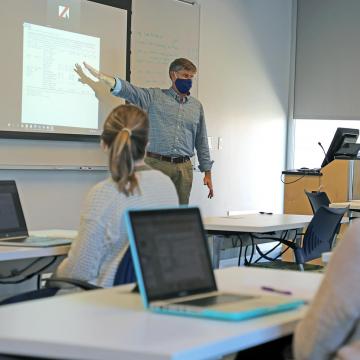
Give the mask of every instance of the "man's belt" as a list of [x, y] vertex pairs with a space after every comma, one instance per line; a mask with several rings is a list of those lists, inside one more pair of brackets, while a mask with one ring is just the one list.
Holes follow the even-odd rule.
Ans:
[[188, 156], [173, 157], [169, 156], [165, 156], [160, 154], [149, 152], [147, 152], [147, 157], [149, 157], [157, 159], [163, 161], [174, 163], [182, 163], [186, 162], [190, 160], [190, 157]]

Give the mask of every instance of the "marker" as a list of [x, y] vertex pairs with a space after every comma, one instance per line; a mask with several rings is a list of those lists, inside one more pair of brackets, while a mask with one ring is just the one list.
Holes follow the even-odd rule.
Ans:
[[284, 290], [276, 289], [272, 287], [264, 286], [263, 287], [262, 285], [261, 290], [275, 293], [285, 295], [292, 295], [292, 292], [288, 290]]

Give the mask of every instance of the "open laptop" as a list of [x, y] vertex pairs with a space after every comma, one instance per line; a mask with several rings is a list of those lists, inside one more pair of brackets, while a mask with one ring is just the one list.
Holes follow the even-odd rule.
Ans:
[[0, 181], [0, 245], [15, 246], [23, 246], [40, 247], [53, 246], [66, 245], [71, 243], [71, 239], [48, 237], [39, 237], [29, 236], [26, 223], [23, 212], [17, 188], [15, 181], [9, 180], [11, 181]]
[[304, 303], [304, 301], [283, 296], [256, 296], [234, 293], [222, 293], [218, 291], [211, 264], [207, 240], [198, 208], [169, 208], [153, 210], [128, 210], [125, 215], [131, 250], [140, 293], [145, 307], [155, 312], [180, 315], [202, 317], [224, 320], [242, 320], [296, 308]]

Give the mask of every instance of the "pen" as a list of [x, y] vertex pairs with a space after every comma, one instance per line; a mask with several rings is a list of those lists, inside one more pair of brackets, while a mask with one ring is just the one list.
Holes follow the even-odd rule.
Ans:
[[284, 290], [276, 289], [272, 287], [266, 286], [262, 286], [261, 289], [262, 290], [275, 293], [285, 295], [292, 295], [292, 292], [288, 290]]
[[259, 214], [272, 215], [273, 213], [272, 212], [268, 212], [260, 211]]

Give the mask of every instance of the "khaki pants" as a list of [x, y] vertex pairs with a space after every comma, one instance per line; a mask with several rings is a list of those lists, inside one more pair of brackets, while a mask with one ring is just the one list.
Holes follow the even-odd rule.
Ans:
[[193, 173], [192, 164], [190, 160], [184, 163], [172, 163], [153, 158], [147, 157], [145, 159], [145, 163], [152, 168], [160, 171], [166, 175], [170, 177], [175, 186], [179, 199], [179, 203], [185, 205], [189, 203], [189, 199], [192, 186], [193, 178]]

